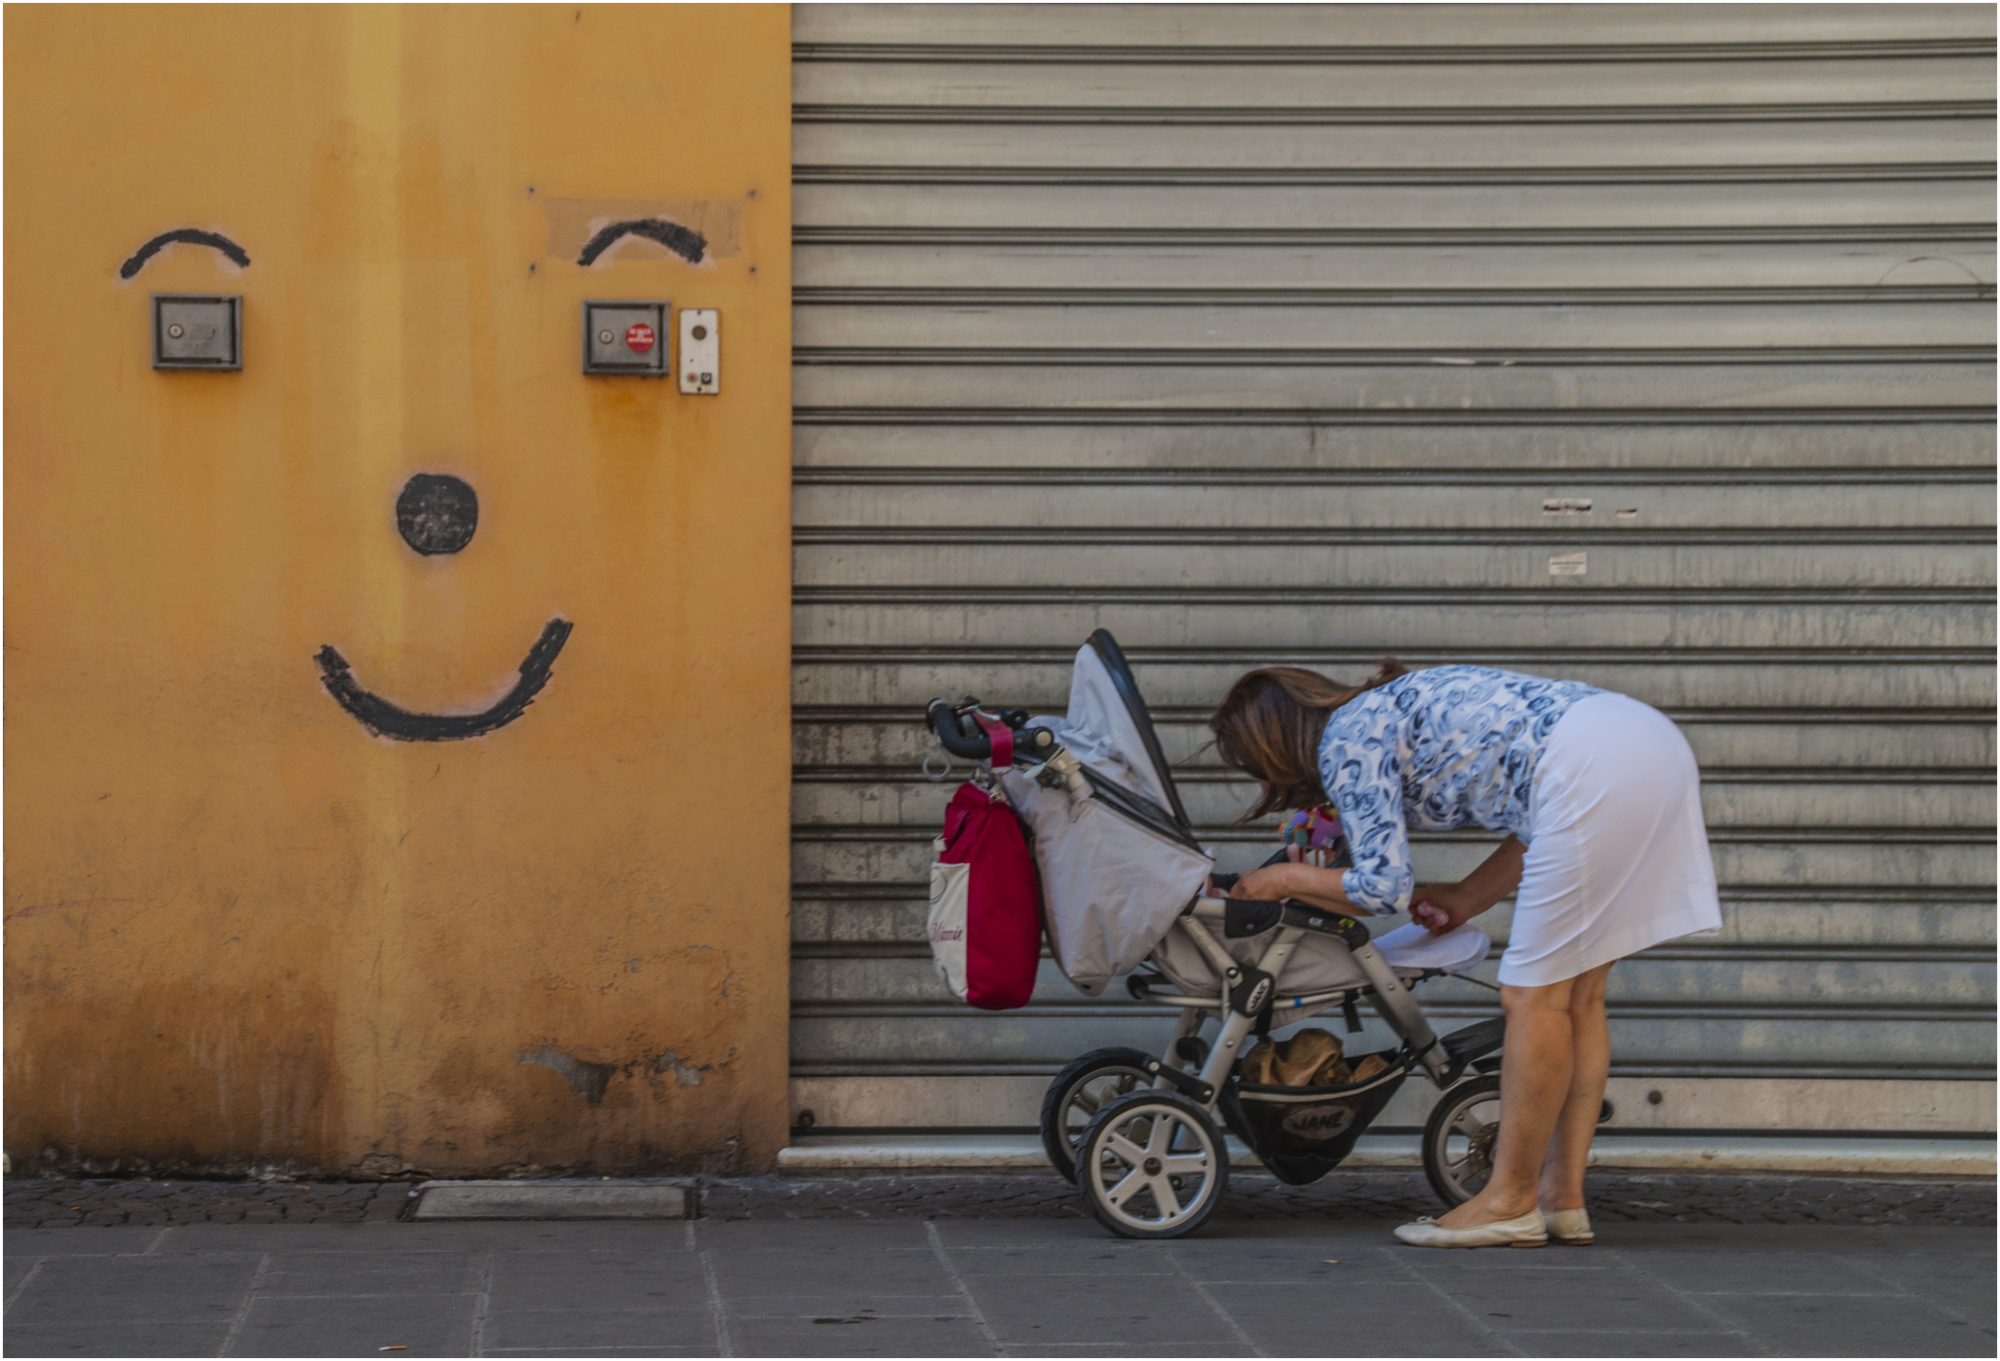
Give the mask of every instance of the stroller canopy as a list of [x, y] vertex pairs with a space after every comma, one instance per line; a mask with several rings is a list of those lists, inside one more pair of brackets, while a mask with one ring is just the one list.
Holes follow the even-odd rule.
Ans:
[[1099, 629], [1076, 655], [1068, 713], [1062, 720], [1035, 720], [1053, 730], [1065, 749], [1082, 764], [1087, 787], [1079, 798], [1063, 787], [1050, 788], [1017, 771], [1001, 772], [1006, 795], [1033, 833], [1036, 862], [1042, 878], [1052, 950], [1062, 971], [1080, 990], [1095, 996], [1113, 976], [1129, 971], [1146, 957], [1201, 888], [1213, 861], [1195, 839], [1144, 703], [1122, 653], [1109, 633]]
[[1200, 851], [1145, 704], [1121, 650], [1109, 631], [1098, 629], [1079, 652], [1074, 665], [1068, 715], [1057, 726], [1064, 745], [1083, 764], [1097, 792], [1158, 833]]

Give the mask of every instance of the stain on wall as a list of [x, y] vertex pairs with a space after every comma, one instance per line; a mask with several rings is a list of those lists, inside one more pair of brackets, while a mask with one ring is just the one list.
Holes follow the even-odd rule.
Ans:
[[614, 1063], [600, 1063], [581, 1060], [546, 1044], [534, 1051], [517, 1054], [517, 1061], [523, 1064], [534, 1064], [550, 1069], [568, 1085], [571, 1091], [582, 1097], [586, 1105], [593, 1107], [599, 1106], [612, 1078], [618, 1075], [621, 1066]]
[[[785, 1122], [789, 600], [789, 12], [783, 7], [182, 7], [119, 11], [73, 6], [6, 10], [7, 638], [6, 1147], [24, 1167], [457, 1175], [763, 1166], [783, 1140]], [[581, 301], [609, 295], [721, 308], [730, 317], [732, 389], [720, 399], [577, 372]], [[242, 372], [154, 372], [149, 355], [150, 291], [240, 294], [251, 345]], [[414, 552], [394, 514], [399, 493], [420, 473], [477, 487], [477, 533], [456, 552]], [[702, 234], [702, 263], [629, 235], [585, 268], [574, 263], [593, 230], [654, 215]], [[549, 258], [556, 219], [576, 219], [561, 259]], [[188, 71], [228, 71], [188, 96]]]

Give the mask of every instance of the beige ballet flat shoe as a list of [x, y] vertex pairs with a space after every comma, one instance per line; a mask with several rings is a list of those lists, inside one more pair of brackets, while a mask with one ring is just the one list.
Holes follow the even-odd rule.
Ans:
[[1447, 1248], [1472, 1248], [1493, 1246], [1540, 1247], [1548, 1241], [1548, 1232], [1542, 1213], [1537, 1209], [1515, 1218], [1464, 1229], [1443, 1228], [1429, 1217], [1423, 1217], [1412, 1223], [1399, 1226], [1393, 1231], [1404, 1242], [1417, 1246]]
[[1580, 1209], [1544, 1212], [1548, 1236], [1559, 1244], [1581, 1246], [1590, 1244], [1595, 1240], [1586, 1209]]

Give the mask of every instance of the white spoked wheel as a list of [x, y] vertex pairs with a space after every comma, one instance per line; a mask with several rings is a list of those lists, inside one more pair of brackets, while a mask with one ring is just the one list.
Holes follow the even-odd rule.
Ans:
[[1485, 1187], [1493, 1172], [1493, 1153], [1499, 1130], [1500, 1108], [1500, 1077], [1484, 1076], [1454, 1085], [1439, 1100], [1427, 1122], [1422, 1145], [1424, 1169], [1434, 1191], [1449, 1207], [1465, 1203]]
[[1128, 1048], [1105, 1048], [1085, 1054], [1064, 1068], [1046, 1091], [1039, 1123], [1044, 1149], [1057, 1173], [1067, 1180], [1075, 1181], [1075, 1149], [1088, 1122], [1109, 1102], [1132, 1092], [1152, 1088], [1154, 1078], [1144, 1067], [1150, 1059], [1143, 1052]]
[[1087, 1125], [1077, 1147], [1077, 1182], [1097, 1219], [1114, 1232], [1130, 1238], [1173, 1238], [1197, 1229], [1213, 1210], [1226, 1187], [1228, 1151], [1214, 1123], [1198, 1104], [1173, 1091], [1149, 1090], [1120, 1097], [1104, 1107]]

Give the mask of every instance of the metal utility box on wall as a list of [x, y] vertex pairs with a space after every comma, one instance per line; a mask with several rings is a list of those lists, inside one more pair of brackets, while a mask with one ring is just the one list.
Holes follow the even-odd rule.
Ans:
[[611, 375], [663, 377], [668, 373], [667, 317], [670, 304], [665, 302], [587, 301], [583, 305], [583, 373], [600, 376]]
[[239, 370], [242, 366], [241, 296], [152, 295], [152, 364], [155, 369]]
[[718, 395], [720, 376], [719, 312], [715, 309], [685, 308], [679, 314], [680, 347], [679, 368], [681, 393], [691, 395]]
[[[783, 854], [743, 854], [742, 833], [785, 805], [789, 773], [789, 13], [784, 7], [392, 6], [130, 9], [63, 6], [5, 11], [7, 370], [6, 1142], [16, 1174], [67, 1169], [463, 1176], [763, 1168], [785, 1136], [786, 873]], [[692, 405], [670, 385], [581, 376], [576, 328], [586, 299], [668, 299], [695, 285], [739, 321], [733, 398]], [[153, 296], [192, 342], [188, 299], [256, 322], [256, 355], [223, 382], [152, 369]], [[666, 372], [665, 305], [646, 303], [654, 345], [626, 351]], [[163, 361], [243, 359], [240, 326], [230, 356], [216, 340]], [[605, 89], [621, 91], [618, 136], [600, 124]], [[189, 71], [230, 71], [188, 98]], [[689, 108], [714, 124], [685, 136]]]

